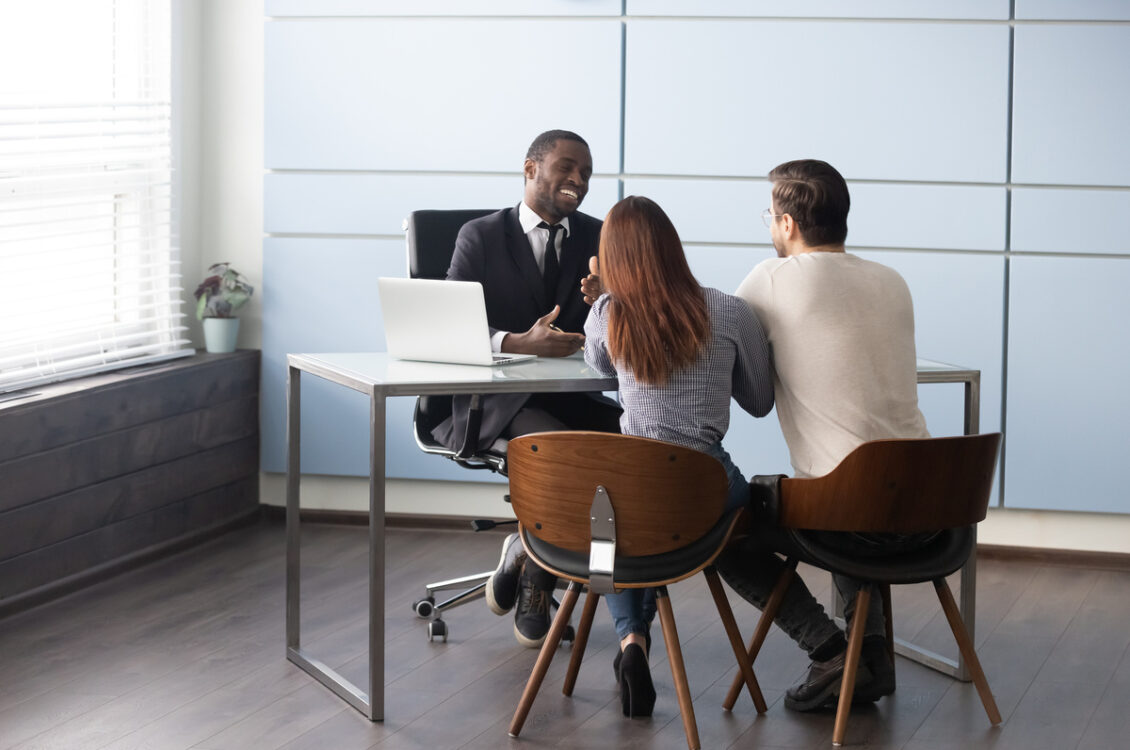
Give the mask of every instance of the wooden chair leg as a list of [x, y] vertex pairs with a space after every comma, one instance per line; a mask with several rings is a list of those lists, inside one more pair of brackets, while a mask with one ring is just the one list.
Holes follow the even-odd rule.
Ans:
[[880, 584], [880, 589], [882, 604], [884, 611], [886, 637], [888, 653], [893, 667], [895, 666], [894, 637], [893, 624], [893, 614], [891, 590], [890, 584]]
[[563, 695], [572, 696], [575, 685], [597, 607], [601, 595], [590, 590], [587, 594], [581, 617], [573, 644], [571, 657], [563, 688]]
[[992, 725], [1000, 724], [1002, 719], [972, 642], [961, 618], [960, 611], [944, 578], [940, 578], [933, 581], [942, 607], [973, 680]]
[[737, 624], [715, 567], [705, 568], [704, 572], [722, 622], [739, 665], [739, 669], [758, 713], [766, 713], [767, 706], [751, 665], [747, 651], [742, 642]]
[[700, 750], [700, 743], [695, 715], [676, 625], [666, 587], [658, 587], [656, 590], [658, 610], [669, 662], [676, 690], [688, 746], [692, 750]]
[[526, 719], [550, 665], [576, 603], [582, 587], [579, 583], [571, 582], [562, 600], [552, 624], [540, 651], [509, 728], [510, 736], [517, 737]]
[[[749, 661], [752, 667], [768, 633], [794, 576], [798, 563], [797, 559], [790, 559], [772, 591], [750, 641], [748, 651]], [[728, 711], [732, 710], [740, 693], [744, 680], [740, 670], [735, 676], [723, 704], [724, 709]]]
[[853, 620], [851, 624], [849, 641], [833, 733], [833, 746], [842, 746], [850, 711], [857, 673], [860, 661], [863, 638], [871, 596], [871, 587], [868, 585], [861, 588], [856, 596]]

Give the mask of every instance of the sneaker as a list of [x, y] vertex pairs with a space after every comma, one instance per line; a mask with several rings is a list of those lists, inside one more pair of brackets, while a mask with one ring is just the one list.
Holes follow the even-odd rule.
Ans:
[[497, 615], [504, 615], [514, 608], [518, 592], [519, 579], [526, 557], [526, 553], [517, 533], [512, 533], [504, 539], [498, 565], [486, 583], [485, 596], [489, 609]]
[[[845, 664], [846, 652], [842, 652], [836, 656], [823, 662], [812, 661], [806, 676], [801, 682], [787, 690], [784, 702], [787, 709], [800, 712], [817, 711], [837, 707]], [[857, 694], [864, 694], [870, 687], [873, 676], [867, 663], [862, 658], [856, 676], [856, 685], [853, 694], [853, 703]]]
[[853, 697], [853, 702], [874, 702], [885, 696], [891, 695], [895, 690], [896, 683], [895, 676], [895, 667], [888, 650], [885, 637], [864, 637], [861, 655], [861, 664], [867, 666], [872, 676], [872, 680], [866, 684], [861, 684], [857, 679], [857, 687]]
[[528, 562], [523, 568], [518, 588], [518, 599], [515, 611], [514, 634], [519, 643], [528, 648], [539, 648], [543, 643], [550, 626], [550, 605], [551, 595], [556, 583], [556, 578]]

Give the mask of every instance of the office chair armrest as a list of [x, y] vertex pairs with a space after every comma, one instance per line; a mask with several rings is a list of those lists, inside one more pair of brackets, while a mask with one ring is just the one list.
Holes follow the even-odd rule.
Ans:
[[456, 455], [457, 458], [466, 459], [475, 455], [478, 451], [478, 447], [482, 417], [482, 407], [480, 402], [481, 398], [479, 394], [472, 394], [470, 401], [470, 408], [468, 412], [464, 437], [460, 448]]
[[780, 516], [780, 481], [788, 475], [774, 474], [772, 475], [755, 475], [750, 480], [750, 501], [752, 514], [755, 519], [764, 519], [772, 523], [777, 523]]

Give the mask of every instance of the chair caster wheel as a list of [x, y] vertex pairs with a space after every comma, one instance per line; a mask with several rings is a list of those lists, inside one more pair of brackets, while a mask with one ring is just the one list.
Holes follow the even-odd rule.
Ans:
[[412, 607], [417, 616], [424, 619], [428, 618], [433, 614], [435, 601], [434, 597], [429, 595], [426, 598], [413, 602]]
[[445, 644], [447, 641], [447, 636], [448, 632], [446, 627], [446, 623], [442, 620], [436, 620], [429, 622], [427, 627], [428, 633], [428, 639], [430, 643], [436, 638], [441, 638]]
[[571, 644], [575, 641], [575, 628], [571, 625], [567, 625], [562, 635], [561, 642], [567, 642]]

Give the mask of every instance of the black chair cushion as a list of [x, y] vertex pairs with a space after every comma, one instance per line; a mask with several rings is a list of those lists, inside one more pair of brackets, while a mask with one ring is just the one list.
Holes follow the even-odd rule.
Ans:
[[827, 543], [827, 532], [816, 532], [800, 530], [787, 530], [792, 541], [801, 552], [804, 561], [830, 571], [863, 581], [892, 584], [904, 584], [930, 581], [953, 573], [965, 563], [974, 548], [974, 536], [972, 527], [944, 530], [925, 539], [918, 545], [908, 549], [893, 548], [887, 555], [871, 548], [866, 555], [851, 554], [843, 551], [840, 545]]
[[[702, 537], [686, 546], [665, 554], [633, 557], [617, 555], [614, 561], [614, 585], [638, 585], [680, 579], [701, 567], [717, 553], [726, 539], [740, 508], [725, 513], [710, 531]], [[547, 566], [576, 578], [587, 580], [590, 572], [588, 552], [579, 553], [550, 544], [529, 533], [528, 529], [522, 527], [523, 540], [533, 556], [545, 562]]]

